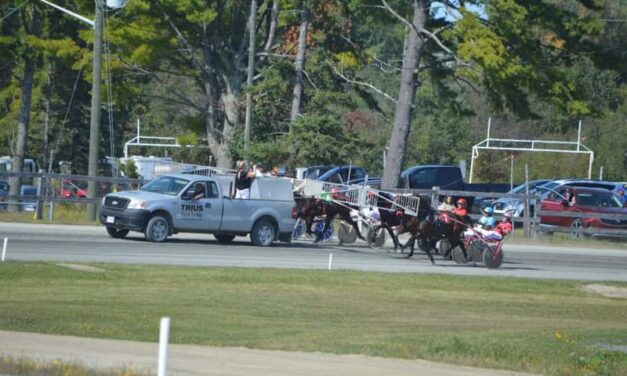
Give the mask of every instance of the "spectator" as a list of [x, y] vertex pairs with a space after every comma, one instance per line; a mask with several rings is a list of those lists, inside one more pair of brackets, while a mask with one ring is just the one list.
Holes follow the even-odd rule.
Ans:
[[447, 196], [443, 202], [438, 206], [438, 210], [441, 211], [452, 211], [456, 208], [455, 207], [452, 196]]
[[575, 194], [571, 188], [567, 188], [565, 196], [569, 206], [574, 206], [576, 202], [576, 196]]
[[270, 174], [271, 176], [278, 177], [279, 173], [279, 170], [277, 166], [273, 166]]
[[253, 166], [253, 173], [255, 177], [259, 177], [268, 175], [265, 172], [265, 167], [263, 163], [261, 162], [260, 162]]
[[252, 181], [254, 176], [253, 172], [248, 170], [245, 161], [237, 161], [237, 170], [235, 180], [235, 187], [236, 189], [235, 198], [246, 199], [250, 198], [250, 189]]

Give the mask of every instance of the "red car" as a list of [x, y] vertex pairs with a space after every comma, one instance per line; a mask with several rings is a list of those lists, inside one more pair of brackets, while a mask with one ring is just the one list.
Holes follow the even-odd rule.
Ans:
[[81, 188], [69, 180], [65, 179], [63, 182], [63, 187], [61, 190], [61, 196], [64, 198], [69, 198], [73, 197], [82, 198], [87, 198], [87, 192], [85, 189]]
[[[571, 236], [578, 238], [582, 236], [616, 236], [627, 237], [627, 208], [623, 207], [619, 198], [613, 192], [599, 188], [593, 188], [571, 187], [563, 186], [557, 191], [550, 191], [543, 195], [541, 202], [541, 210], [554, 211], [573, 214], [580, 213], [587, 216], [581, 218], [575, 215], [563, 216], [542, 215], [540, 219], [542, 230], [550, 233], [557, 227], [570, 227]], [[589, 217], [590, 214], [619, 215], [614, 218], [599, 218]], [[603, 232], [595, 232], [595, 229], [621, 230], [625, 233]]]

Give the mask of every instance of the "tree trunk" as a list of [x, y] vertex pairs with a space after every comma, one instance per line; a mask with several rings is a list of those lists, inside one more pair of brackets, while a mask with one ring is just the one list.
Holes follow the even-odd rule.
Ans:
[[237, 77], [225, 77], [225, 81], [227, 81], [226, 90], [222, 95], [221, 100], [224, 107], [224, 113], [225, 115], [221, 141], [218, 148], [216, 157], [217, 161], [217, 166], [223, 168], [233, 168], [233, 161], [230, 155], [228, 142], [233, 139], [233, 135], [236, 127], [240, 125], [241, 100], [242, 90], [242, 84]]
[[[35, 67], [37, 58], [31, 49], [27, 48], [24, 54], [24, 75], [20, 83], [21, 97], [20, 112], [17, 125], [16, 150], [12, 163], [12, 172], [22, 172], [24, 159], [27, 148], [28, 131], [30, 118], [30, 114]], [[21, 177], [14, 177], [10, 179], [10, 188], [9, 195], [13, 196], [19, 194], [22, 181]], [[32, 28], [31, 30], [33, 35], [40, 35], [40, 15], [37, 10], [33, 10]], [[17, 204], [12, 204], [7, 207], [10, 212], [16, 212], [19, 208]]]
[[413, 109], [417, 82], [417, 69], [420, 58], [421, 50], [424, 44], [423, 38], [417, 34], [417, 30], [421, 30], [424, 28], [427, 15], [429, 1], [423, 0], [413, 0], [413, 16], [412, 23], [414, 27], [409, 28], [402, 66], [401, 80], [398, 101], [396, 107], [394, 123], [389, 146], [389, 150], [383, 176], [382, 188], [387, 189], [396, 188], [398, 184], [400, 172], [404, 161], [413, 113]]
[[[304, 8], [301, 14], [301, 21], [299, 37], [298, 47], [295, 65], [295, 80], [291, 113], [290, 119], [293, 123], [300, 113], [301, 100], [303, 88], [303, 70], [305, 58], [306, 42], [307, 32], [309, 21], [309, 11], [305, 4], [303, 4]], [[293, 128], [290, 125], [290, 134]]]

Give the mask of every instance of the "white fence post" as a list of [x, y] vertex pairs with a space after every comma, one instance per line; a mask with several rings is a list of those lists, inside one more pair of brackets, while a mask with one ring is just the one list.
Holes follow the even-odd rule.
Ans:
[[167, 372], [167, 354], [169, 337], [170, 317], [163, 317], [162, 316], [160, 326], [159, 350], [158, 367], [158, 376], [166, 376]]
[[5, 261], [6, 247], [7, 249], [8, 238], [6, 237], [5, 236], [4, 241], [2, 253], [2, 256], [1, 261], [3, 262]]

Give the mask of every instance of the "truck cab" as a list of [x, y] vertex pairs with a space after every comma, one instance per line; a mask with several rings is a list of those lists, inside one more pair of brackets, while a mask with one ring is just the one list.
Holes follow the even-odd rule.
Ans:
[[253, 244], [266, 246], [276, 240], [289, 241], [295, 220], [293, 216], [295, 206], [291, 184], [288, 180], [268, 177], [259, 177], [252, 182], [250, 199], [235, 199], [231, 193], [234, 186], [234, 175], [207, 176], [180, 174], [162, 176], [150, 182], [139, 190], [110, 193], [103, 198], [100, 220], [111, 237], [123, 238], [131, 231], [143, 232], [147, 240], [158, 242], [165, 241], [168, 236], [181, 232], [211, 233], [221, 242], [230, 242], [237, 236], [250, 235]]

